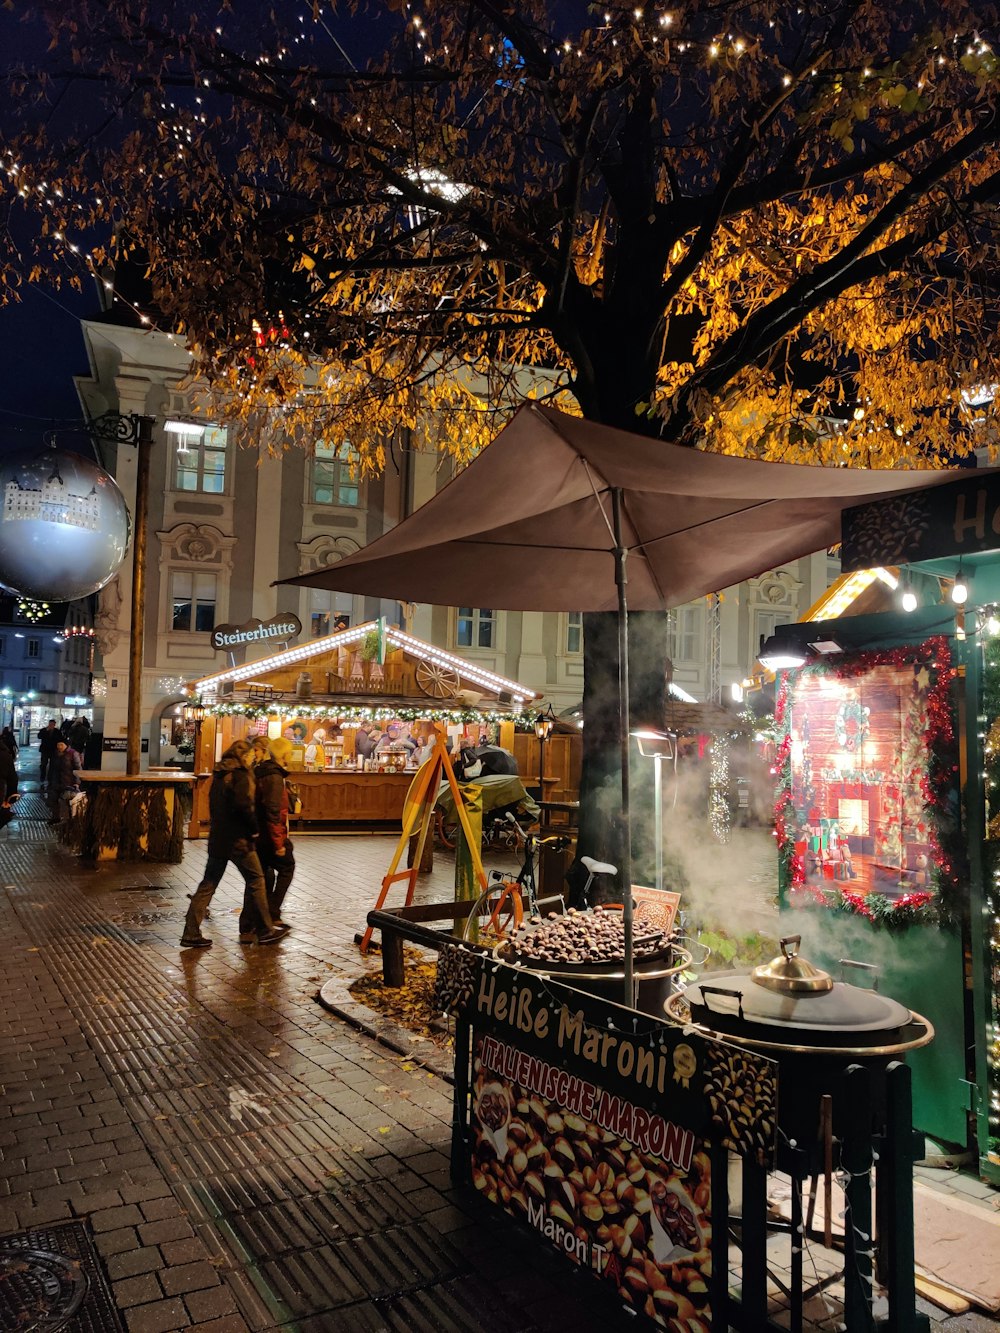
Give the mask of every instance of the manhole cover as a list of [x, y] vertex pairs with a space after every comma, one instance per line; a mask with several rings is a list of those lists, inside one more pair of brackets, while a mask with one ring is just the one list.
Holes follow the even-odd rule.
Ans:
[[139, 911], [130, 913], [118, 914], [108, 918], [114, 924], [128, 928], [133, 927], [149, 927], [175, 919], [176, 914], [153, 911]]
[[52, 1252], [28, 1247], [4, 1246], [0, 1248], [0, 1328], [26, 1333], [52, 1333], [63, 1328], [79, 1309], [87, 1293], [88, 1281], [79, 1263]]

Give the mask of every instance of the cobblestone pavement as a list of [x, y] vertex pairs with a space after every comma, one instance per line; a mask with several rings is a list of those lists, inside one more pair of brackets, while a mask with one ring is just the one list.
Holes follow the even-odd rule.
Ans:
[[[451, 1088], [416, 1059], [397, 1056], [319, 1007], [315, 993], [332, 975], [355, 976], [363, 966], [354, 942], [393, 851], [393, 839], [367, 836], [297, 838], [298, 873], [286, 907], [293, 933], [275, 949], [238, 944], [237, 923], [242, 884], [231, 870], [216, 896], [207, 930], [215, 942], [211, 950], [179, 950], [183, 914], [204, 862], [204, 845], [188, 844], [183, 865], [86, 868], [54, 841], [40, 798], [27, 795], [18, 820], [0, 838], [0, 928], [6, 954], [0, 984], [0, 1236], [86, 1218], [128, 1333], [161, 1333], [195, 1326], [207, 1333], [286, 1328], [297, 1333], [487, 1329], [500, 1333], [636, 1328], [599, 1285], [508, 1220], [452, 1191], [448, 1176]], [[451, 864], [441, 859], [433, 875], [422, 877], [420, 895], [427, 900], [451, 898]], [[950, 1320], [947, 1329], [996, 1328], [991, 1322]]]

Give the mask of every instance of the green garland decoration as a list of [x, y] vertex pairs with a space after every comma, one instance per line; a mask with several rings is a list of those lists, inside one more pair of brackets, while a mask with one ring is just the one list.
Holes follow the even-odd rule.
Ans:
[[300, 704], [292, 699], [277, 706], [273, 703], [229, 702], [206, 706], [207, 714], [214, 717], [241, 717], [252, 720], [280, 715], [308, 719], [336, 717], [346, 721], [377, 721], [397, 718], [409, 722], [428, 720], [454, 723], [513, 722], [518, 730], [531, 731], [533, 723], [526, 714], [480, 710], [473, 708], [419, 708], [384, 706], [361, 707], [336, 704]]

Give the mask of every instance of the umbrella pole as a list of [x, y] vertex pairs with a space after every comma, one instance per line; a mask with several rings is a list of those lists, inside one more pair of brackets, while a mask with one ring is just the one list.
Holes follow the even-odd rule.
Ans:
[[635, 1007], [632, 894], [629, 769], [630, 747], [630, 710], [629, 687], [627, 583], [626, 566], [627, 551], [622, 538], [621, 509], [623, 492], [617, 487], [611, 489], [613, 530], [615, 546], [615, 576], [618, 598], [619, 731], [621, 774], [621, 808], [622, 828], [620, 877], [622, 889], [624, 936], [624, 1004], [630, 1008]]

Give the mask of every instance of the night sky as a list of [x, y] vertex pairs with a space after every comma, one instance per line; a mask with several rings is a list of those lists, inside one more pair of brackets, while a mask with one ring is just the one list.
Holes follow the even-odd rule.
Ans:
[[[53, 429], [63, 428], [57, 442], [65, 448], [90, 454], [86, 438], [78, 433], [66, 434], [66, 427], [83, 419], [72, 376], [88, 372], [87, 359], [79, 319], [99, 312], [98, 294], [92, 278], [80, 264], [81, 291], [75, 291], [67, 284], [21, 282], [20, 301], [0, 306], [0, 453], [38, 448]], [[43, 65], [47, 59], [48, 38], [30, 7], [0, 8], [0, 67]], [[2, 195], [3, 246], [7, 255], [20, 255], [19, 267], [25, 278], [34, 261], [30, 242], [41, 221], [40, 213], [19, 203], [12, 191]], [[0, 101], [0, 144], [18, 129], [19, 99], [8, 99], [6, 106]]]
[[20, 302], [0, 307], [0, 363], [4, 368], [0, 393], [0, 449], [4, 454], [44, 446], [51, 431], [56, 430], [60, 446], [90, 454], [85, 438], [65, 429], [83, 419], [72, 376], [88, 372], [87, 360], [79, 319], [97, 311], [96, 291], [80, 292], [24, 285]]

